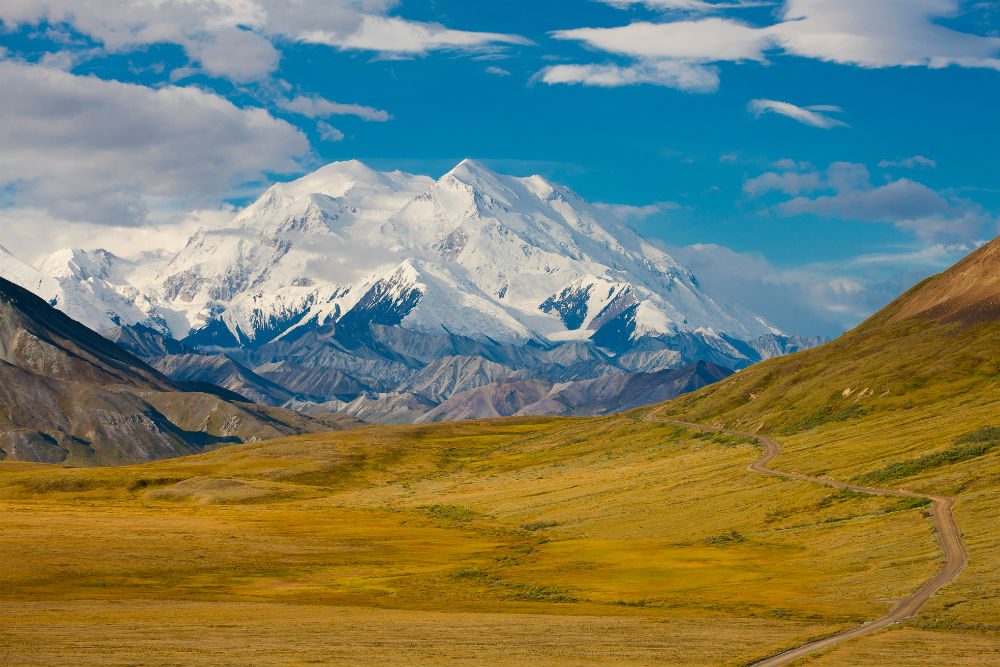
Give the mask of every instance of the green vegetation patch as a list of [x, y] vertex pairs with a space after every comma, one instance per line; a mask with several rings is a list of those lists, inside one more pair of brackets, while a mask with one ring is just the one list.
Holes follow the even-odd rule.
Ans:
[[902, 511], [924, 507], [931, 505], [932, 503], [931, 499], [927, 498], [904, 498], [895, 505], [894, 509], [897, 511]]
[[734, 530], [720, 535], [707, 537], [703, 542], [708, 545], [723, 545], [747, 542], [747, 538], [738, 532]]
[[568, 590], [560, 587], [507, 581], [496, 574], [477, 567], [471, 567], [458, 570], [452, 573], [451, 578], [456, 581], [465, 581], [496, 588], [500, 596], [505, 599], [521, 601], [567, 603], [572, 603], [580, 601], [571, 595]]
[[560, 522], [554, 521], [536, 521], [532, 522], [526, 523], [520, 526], [523, 530], [530, 531], [535, 531], [542, 530], [558, 526]]
[[792, 434], [812, 429], [825, 424], [847, 421], [864, 417], [872, 412], [872, 408], [855, 403], [848, 406], [829, 406], [804, 416], [789, 423], [781, 430], [783, 434]]
[[849, 489], [842, 489], [834, 493], [826, 496], [816, 503], [816, 508], [821, 509], [831, 506], [836, 503], [851, 500], [871, 498], [870, 494], [856, 491]]
[[476, 512], [466, 507], [454, 505], [445, 505], [432, 505], [425, 508], [426, 513], [433, 518], [444, 521], [454, 523], [468, 523], [479, 516]]
[[910, 460], [891, 464], [881, 469], [856, 477], [855, 481], [866, 484], [886, 482], [911, 477], [925, 471], [966, 461], [983, 456], [1000, 446], [1000, 427], [987, 427], [955, 439], [953, 446], [947, 449], [915, 458]]

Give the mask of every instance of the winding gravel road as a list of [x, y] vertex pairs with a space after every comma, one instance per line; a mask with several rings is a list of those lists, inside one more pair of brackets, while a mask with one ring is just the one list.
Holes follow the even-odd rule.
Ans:
[[871, 634], [912, 617], [924, 606], [933, 594], [955, 579], [967, 564], [967, 555], [952, 513], [954, 501], [951, 497], [918, 494], [906, 491], [860, 486], [812, 476], [769, 469], [769, 464], [780, 455], [781, 449], [777, 442], [768, 436], [669, 419], [657, 419], [658, 410], [647, 414], [649, 420], [676, 424], [692, 429], [753, 438], [763, 446], [763, 454], [748, 466], [749, 470], [763, 475], [807, 482], [874, 495], [926, 499], [932, 501], [932, 512], [936, 533], [945, 558], [943, 568], [915, 592], [897, 602], [886, 615], [855, 628], [796, 647], [772, 657], [752, 663], [747, 667], [775, 667], [788, 664], [805, 656], [850, 640]]

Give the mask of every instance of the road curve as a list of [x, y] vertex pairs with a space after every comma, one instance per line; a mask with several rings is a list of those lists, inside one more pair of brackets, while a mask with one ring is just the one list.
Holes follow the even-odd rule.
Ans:
[[763, 446], [763, 454], [748, 466], [748, 470], [764, 475], [819, 484], [830, 487], [875, 495], [926, 499], [932, 501], [932, 515], [937, 536], [946, 560], [941, 570], [912, 594], [898, 601], [886, 615], [855, 628], [799, 646], [772, 657], [752, 663], [747, 667], [776, 667], [788, 664], [802, 657], [856, 638], [868, 635], [914, 616], [927, 602], [933, 594], [955, 579], [967, 564], [967, 556], [952, 510], [954, 499], [950, 497], [920, 494], [899, 490], [860, 486], [812, 476], [769, 469], [769, 464], [780, 455], [781, 449], [777, 442], [768, 436], [670, 419], [657, 419], [656, 415], [662, 408], [647, 414], [646, 419], [679, 425], [692, 429], [753, 438]]

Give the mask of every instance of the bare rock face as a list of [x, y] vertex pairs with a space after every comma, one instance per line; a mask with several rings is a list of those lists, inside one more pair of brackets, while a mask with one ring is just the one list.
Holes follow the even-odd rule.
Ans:
[[652, 373], [622, 373], [586, 380], [557, 383], [541, 381], [511, 380], [488, 384], [455, 395], [418, 419], [423, 422], [432, 422], [503, 416], [545, 416], [600, 415], [623, 411], [651, 403], [665, 401], [728, 377], [733, 372], [708, 362], [699, 362], [677, 370], [664, 370]]
[[111, 465], [174, 457], [199, 452], [209, 445], [238, 442], [325, 430], [355, 423], [351, 418], [318, 420], [287, 411], [225, 400], [216, 394], [188, 391], [117, 345], [66, 316], [22, 288], [0, 278], [0, 458], [35, 462]]
[[59, 446], [57, 442], [50, 436], [44, 433], [23, 429], [0, 434], [0, 439], [6, 441], [10, 453], [3, 452], [3, 456], [18, 460], [45, 463], [62, 463], [68, 456], [68, 451]]

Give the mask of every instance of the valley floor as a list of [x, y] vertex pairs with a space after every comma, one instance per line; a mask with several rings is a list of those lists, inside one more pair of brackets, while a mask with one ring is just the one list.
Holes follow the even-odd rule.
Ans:
[[[0, 463], [0, 663], [13, 665], [252, 664], [742, 665], [877, 617], [939, 570], [941, 556], [926, 509], [908, 499], [869, 497], [748, 473], [745, 466], [760, 454], [755, 441], [647, 421], [639, 413], [600, 419], [523, 419], [355, 430], [226, 448], [200, 456], [122, 468], [82, 469]], [[994, 575], [976, 562], [924, 615], [902, 627], [843, 645], [804, 664], [822, 665], [1000, 665]], [[982, 623], [952, 621], [944, 602], [967, 605]], [[977, 555], [991, 538], [970, 534], [970, 554]], [[969, 504], [956, 508], [960, 524]], [[804, 445], [796, 440], [789, 461]]]

